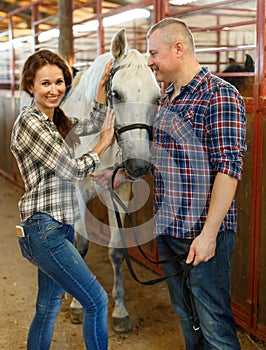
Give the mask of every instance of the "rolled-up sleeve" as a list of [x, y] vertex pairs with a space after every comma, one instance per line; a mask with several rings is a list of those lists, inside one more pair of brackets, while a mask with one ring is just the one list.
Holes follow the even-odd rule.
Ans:
[[87, 118], [75, 118], [73, 117], [69, 118], [71, 121], [74, 127], [74, 131], [77, 135], [84, 136], [94, 134], [100, 131], [101, 126], [102, 126], [106, 116], [107, 106], [102, 104], [98, 103], [94, 100], [92, 103], [91, 108], [90, 110]]
[[210, 160], [215, 172], [220, 172], [226, 174], [239, 180], [242, 178], [243, 164], [243, 157], [246, 150], [245, 135], [246, 137], [246, 123], [245, 106], [242, 97], [238, 95], [235, 89], [226, 87], [220, 87], [213, 95], [208, 114], [206, 125], [209, 136], [209, 144]]

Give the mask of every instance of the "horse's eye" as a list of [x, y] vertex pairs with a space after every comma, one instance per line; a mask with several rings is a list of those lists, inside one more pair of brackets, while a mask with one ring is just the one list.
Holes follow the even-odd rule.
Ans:
[[121, 97], [117, 91], [113, 90], [112, 93], [113, 99], [114, 99], [119, 102], [120, 100], [121, 102]]

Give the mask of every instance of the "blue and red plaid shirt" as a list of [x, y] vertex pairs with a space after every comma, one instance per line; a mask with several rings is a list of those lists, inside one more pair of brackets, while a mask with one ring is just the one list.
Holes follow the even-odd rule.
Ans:
[[[173, 91], [173, 85], [169, 86], [164, 97], [161, 102], [161, 106], [154, 124], [154, 160], [155, 224], [156, 235], [167, 234], [179, 238], [192, 239], [200, 233], [205, 222], [210, 202], [211, 193], [215, 177], [218, 172], [222, 173], [240, 180], [242, 175], [242, 161], [246, 148], [245, 137], [246, 121], [244, 101], [235, 88], [223, 80], [213, 75], [207, 67], [203, 67], [188, 85], [182, 87], [179, 95], [170, 103], [170, 97]], [[236, 204], [234, 200], [220, 227], [220, 231], [230, 229], [236, 232], [237, 226], [237, 217]]]

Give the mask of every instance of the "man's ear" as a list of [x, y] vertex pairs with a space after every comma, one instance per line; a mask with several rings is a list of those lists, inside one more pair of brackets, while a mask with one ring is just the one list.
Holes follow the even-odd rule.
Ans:
[[176, 41], [174, 45], [174, 49], [178, 57], [183, 53], [184, 49], [184, 43], [181, 41]]

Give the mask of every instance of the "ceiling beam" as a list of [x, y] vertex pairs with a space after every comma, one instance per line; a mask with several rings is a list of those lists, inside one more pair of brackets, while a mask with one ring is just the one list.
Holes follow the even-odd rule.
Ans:
[[[12, 3], [5, 1], [1, 1], [0, 4], [0, 11], [5, 13], [7, 16], [7, 14], [20, 8], [20, 6], [17, 6], [16, 3]], [[29, 9], [25, 9], [24, 11], [19, 13], [17, 16], [21, 18], [27, 22], [27, 23], [31, 21], [31, 12], [30, 7]]]

